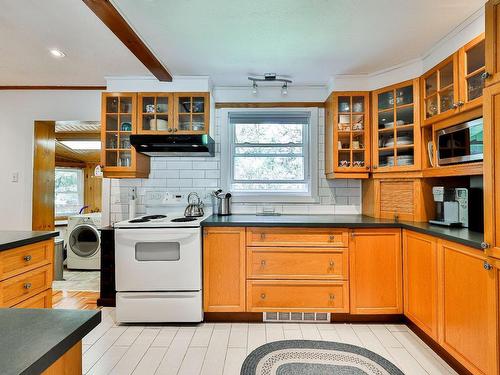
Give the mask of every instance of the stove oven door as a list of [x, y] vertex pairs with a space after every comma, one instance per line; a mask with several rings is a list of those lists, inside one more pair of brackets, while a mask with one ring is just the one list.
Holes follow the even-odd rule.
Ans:
[[138, 228], [136, 229], [115, 229], [115, 262], [116, 290], [121, 292], [126, 291], [201, 291], [201, 266], [202, 262], [201, 241], [201, 228]]

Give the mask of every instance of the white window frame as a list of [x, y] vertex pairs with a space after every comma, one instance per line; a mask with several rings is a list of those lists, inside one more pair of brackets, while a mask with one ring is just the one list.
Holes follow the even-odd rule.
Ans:
[[[81, 202], [81, 207], [83, 207], [85, 203], [84, 200], [85, 183], [84, 182], [84, 173], [83, 169], [79, 168], [69, 167], [56, 167], [55, 170], [72, 170], [77, 171], [77, 182], [79, 186], [79, 190], [78, 195], [79, 195], [79, 199]], [[73, 215], [78, 214], [78, 212], [72, 213], [65, 213], [59, 216], [57, 212], [56, 211], [56, 207], [54, 203], [54, 214], [56, 218], [62, 217], [60, 218], [68, 217]], [[54, 194], [54, 198], [55, 200], [55, 196]]]
[[285, 114], [299, 113], [308, 115], [310, 120], [304, 139], [304, 153], [307, 153], [308, 164], [305, 168], [306, 178], [309, 188], [307, 192], [274, 192], [270, 193], [238, 192], [232, 192], [233, 196], [233, 202], [242, 203], [316, 203], [319, 201], [318, 192], [318, 130], [319, 108], [268, 108], [264, 109], [256, 108], [232, 108], [230, 109], [220, 109], [219, 115], [221, 136], [221, 183], [224, 190], [231, 191], [233, 154], [234, 145], [232, 128], [230, 122], [230, 115], [238, 113], [249, 113], [254, 112], [260, 114], [275, 114], [280, 113]]

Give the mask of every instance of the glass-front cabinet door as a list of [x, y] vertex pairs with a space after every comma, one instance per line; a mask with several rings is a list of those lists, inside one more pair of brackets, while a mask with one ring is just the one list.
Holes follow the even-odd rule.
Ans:
[[209, 130], [210, 108], [210, 102], [209, 93], [198, 92], [200, 93], [174, 93], [173, 99], [174, 101], [174, 122], [173, 133], [184, 134], [207, 134]]
[[104, 168], [104, 177], [146, 177], [149, 173], [149, 157], [137, 153], [131, 145], [130, 138], [131, 134], [136, 133], [137, 111], [137, 93], [102, 93], [102, 100], [101, 139], [101, 163]]
[[138, 134], [155, 134], [172, 133], [174, 128], [173, 123], [173, 93], [138, 93], [138, 106], [139, 110], [138, 123]]
[[339, 92], [333, 94], [333, 99], [332, 103], [333, 107], [333, 168], [336, 175], [344, 173], [352, 174], [352, 178], [362, 178], [357, 174], [362, 173], [367, 174], [370, 169], [370, 135], [369, 112], [369, 93], [365, 92]]
[[374, 118], [373, 155], [372, 168], [374, 172], [414, 170], [420, 168], [420, 125], [418, 113], [418, 78], [372, 92]]
[[485, 73], [485, 59], [486, 55], [485, 50], [485, 44], [484, 33], [468, 43], [462, 48], [459, 50], [460, 84], [460, 97], [459, 104], [461, 111], [481, 106], [482, 102], [483, 91], [485, 84], [485, 80], [487, 77]]
[[458, 111], [460, 105], [459, 96], [458, 71], [458, 54], [455, 53], [431, 70], [422, 76], [422, 85], [421, 89], [423, 93], [423, 118], [424, 124], [429, 124], [440, 120], [445, 117], [452, 115]]

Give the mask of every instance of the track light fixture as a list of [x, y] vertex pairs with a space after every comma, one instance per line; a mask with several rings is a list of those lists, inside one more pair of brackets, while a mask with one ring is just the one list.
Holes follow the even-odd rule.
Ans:
[[288, 84], [293, 82], [291, 80], [283, 78], [278, 77], [276, 73], [265, 73], [264, 76], [260, 77], [248, 77], [249, 80], [253, 82], [252, 89], [252, 93], [257, 96], [257, 82], [282, 82], [283, 84], [281, 87], [281, 94], [285, 97], [288, 93]]

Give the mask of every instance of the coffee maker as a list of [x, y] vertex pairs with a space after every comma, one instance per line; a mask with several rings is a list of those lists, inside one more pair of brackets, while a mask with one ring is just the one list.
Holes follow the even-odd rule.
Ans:
[[451, 227], [469, 227], [469, 193], [467, 188], [446, 188], [442, 186], [437, 186], [432, 188], [433, 195], [436, 206], [436, 217], [434, 220], [430, 220], [429, 223], [434, 224]]

